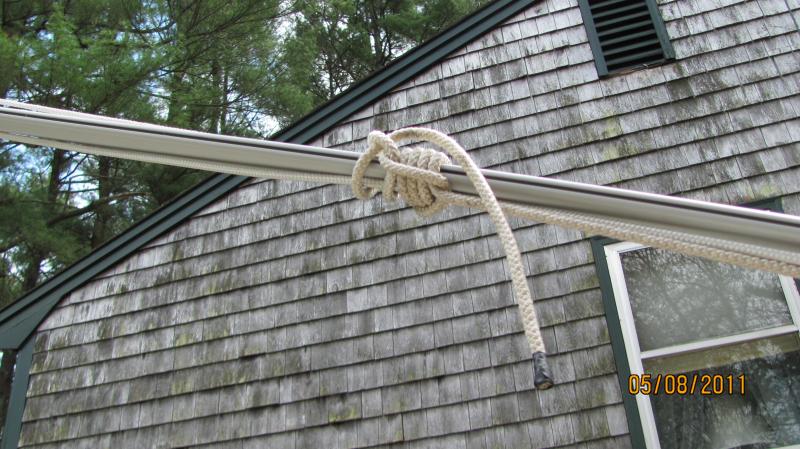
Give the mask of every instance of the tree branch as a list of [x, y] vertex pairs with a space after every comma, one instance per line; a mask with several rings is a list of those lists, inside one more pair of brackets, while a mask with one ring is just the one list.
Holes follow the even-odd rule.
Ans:
[[82, 215], [86, 213], [91, 212], [103, 205], [119, 200], [136, 196], [145, 196], [147, 192], [127, 192], [125, 193], [110, 196], [96, 200], [84, 207], [72, 210], [59, 215], [51, 219], [47, 222], [47, 226], [51, 226], [64, 220]]

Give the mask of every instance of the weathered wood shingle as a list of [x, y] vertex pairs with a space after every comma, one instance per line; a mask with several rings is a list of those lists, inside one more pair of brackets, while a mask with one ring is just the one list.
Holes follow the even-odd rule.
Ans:
[[[255, 180], [218, 201], [66, 297], [37, 331], [21, 443], [22, 447], [271, 447], [538, 448], [577, 444], [590, 448], [631, 446], [590, 248], [582, 234], [553, 226], [514, 221], [558, 383], [551, 391], [536, 391], [526, 342], [503, 267], [502, 252], [489, 220], [473, 211], [449, 210], [432, 219], [420, 219], [409, 209], [380, 200], [355, 201], [348, 187]], [[484, 167], [730, 203], [782, 196], [787, 213], [800, 214], [799, 182], [800, 46], [795, 20], [800, 4], [779, 2], [658, 2], [678, 58], [675, 62], [598, 80], [577, 1], [543, 0], [321, 135], [314, 144], [360, 150], [370, 129], [390, 130], [417, 124], [451, 132]]]

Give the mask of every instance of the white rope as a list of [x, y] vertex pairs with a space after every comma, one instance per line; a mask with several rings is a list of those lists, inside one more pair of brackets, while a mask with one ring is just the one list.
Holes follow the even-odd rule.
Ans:
[[[439, 132], [423, 128], [408, 128], [396, 131], [388, 136], [374, 131], [368, 138], [369, 149], [359, 160], [353, 173], [353, 188], [357, 197], [364, 198], [374, 195], [381, 189], [392, 200], [398, 194], [406, 200], [408, 177], [414, 179], [414, 188], [411, 192], [422, 191], [424, 196], [407, 199], [410, 205], [430, 201], [430, 210], [424, 208], [417, 210], [427, 215], [451, 204], [472, 208], [487, 209], [486, 195], [494, 197], [483, 175], [467, 154], [454, 140]], [[506, 214], [539, 222], [553, 224], [579, 230], [591, 235], [602, 235], [623, 240], [629, 240], [651, 246], [752, 269], [767, 271], [792, 277], [800, 277], [800, 253], [792, 251], [785, 251], [674, 230], [663, 227], [642, 224], [595, 214], [584, 213], [549, 207], [538, 207], [503, 201], [498, 204]], [[424, 179], [419, 177], [420, 168], [403, 165], [416, 163], [420, 149], [399, 151], [395, 142], [408, 139], [425, 140], [441, 147], [451, 154], [458, 154], [457, 161], [475, 184], [481, 198], [449, 191], [445, 177], [438, 173], [438, 168], [448, 162], [440, 160], [430, 168], [437, 173], [426, 173]], [[388, 174], [384, 185], [379, 189], [362, 187], [360, 181], [370, 161], [376, 157]], [[418, 184], [426, 182], [432, 182], [427, 188]], [[481, 191], [483, 185], [489, 192]], [[428, 160], [436, 156], [426, 156]]]
[[376, 157], [387, 173], [381, 190], [386, 198], [392, 200], [399, 196], [422, 216], [428, 216], [453, 203], [452, 199], [442, 194], [448, 190], [448, 180], [438, 172], [441, 166], [450, 163], [446, 155], [436, 150], [425, 148], [398, 149], [397, 143], [406, 140], [423, 140], [434, 144], [446, 151], [464, 170], [480, 197], [475, 201], [490, 215], [505, 252], [511, 277], [513, 290], [521, 315], [525, 333], [534, 357], [536, 372], [535, 385], [540, 388], [548, 388], [554, 384], [544, 356], [545, 347], [519, 249], [511, 228], [494, 193], [477, 165], [462, 147], [450, 137], [440, 132], [424, 128], [405, 128], [387, 135], [378, 131], [371, 132], [368, 137], [368, 150], [359, 158], [353, 171], [352, 186], [355, 196], [360, 199], [368, 199], [377, 193], [379, 189], [364, 187], [363, 180], [367, 169]]
[[[747, 268], [760, 270], [793, 277], [800, 277], [800, 261], [797, 253], [735, 242], [619, 220], [602, 216], [545, 207], [537, 207], [502, 201], [500, 206], [509, 215], [544, 223], [557, 225], [582, 231], [590, 235], [601, 235], [618, 239], [632, 241], [646, 245]], [[473, 208], [481, 208], [477, 199], [471, 196], [444, 190], [438, 194], [450, 204]]]
[[[545, 358], [545, 348], [517, 243], [504, 213], [536, 221], [577, 229], [589, 234], [598, 234], [731, 264], [796, 277], [800, 277], [800, 256], [796, 253], [698, 235], [596, 215], [546, 207], [536, 207], [498, 201], [479, 168], [462, 147], [447, 135], [434, 130], [423, 128], [405, 128], [387, 135], [376, 130], [368, 135], [368, 150], [359, 158], [353, 171], [351, 186], [358, 199], [367, 199], [380, 192], [389, 200], [401, 198], [423, 216], [429, 216], [450, 204], [482, 209], [489, 213], [503, 246], [509, 266], [514, 294], [518, 304], [526, 336], [534, 356], [535, 383], [538, 388], [549, 388], [554, 382]], [[466, 195], [450, 191], [447, 179], [438, 171], [450, 161], [443, 153], [432, 149], [416, 147], [400, 150], [397, 143], [408, 140], [428, 141], [445, 150], [464, 170], [479, 196]], [[380, 188], [373, 182], [365, 182], [364, 176], [371, 163], [376, 157], [387, 174]]]

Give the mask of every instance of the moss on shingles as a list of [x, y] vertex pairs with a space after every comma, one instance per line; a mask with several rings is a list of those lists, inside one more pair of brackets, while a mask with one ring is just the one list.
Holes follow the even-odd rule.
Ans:
[[599, 279], [595, 273], [589, 273], [582, 277], [576, 282], [575, 287], [572, 291], [579, 291], [586, 290], [599, 287]]
[[763, 184], [754, 191], [755, 195], [754, 201], [780, 196], [782, 193], [775, 185], [771, 184]]
[[616, 137], [623, 134], [623, 131], [619, 120], [616, 116], [604, 119], [603, 126], [602, 137], [606, 139]]
[[184, 252], [181, 244], [175, 244], [173, 247], [173, 252], [171, 258], [172, 261], [176, 261], [180, 260], [184, 258]]
[[607, 161], [619, 158], [620, 156], [620, 149], [616, 146], [609, 146], [604, 148], [601, 154], [601, 161]]
[[358, 410], [355, 406], [348, 406], [338, 410], [329, 412], [328, 417], [328, 422], [333, 423], [356, 419], [360, 418], [360, 414]]
[[[686, 98], [694, 96], [691, 86], [687, 78], [681, 78], [670, 81], [666, 85], [667, 89], [669, 92], [671, 97], [675, 100]], [[683, 69], [678, 65], [676, 65], [675, 68], [682, 76], [683, 74]]]
[[226, 326], [221, 326], [217, 329], [213, 330], [209, 330], [205, 336], [204, 334], [204, 340], [213, 340], [222, 338], [227, 337], [231, 335], [230, 329]]
[[175, 339], [175, 347], [183, 346], [198, 341], [191, 332], [184, 332], [177, 335]]
[[68, 421], [64, 420], [61, 424], [54, 429], [53, 435], [52, 439], [57, 441], [69, 439], [69, 430]]
[[176, 377], [173, 381], [170, 387], [170, 395], [176, 395], [191, 392], [193, 389], [194, 385], [190, 378], [186, 377]]
[[451, 114], [456, 114], [468, 111], [475, 109], [474, 108], [471, 101], [471, 97], [467, 95], [457, 95], [447, 99], [446, 103], [448, 110]]
[[220, 377], [220, 385], [230, 385], [236, 383], [237, 375], [236, 370], [232, 369], [225, 369]]
[[365, 230], [364, 234], [366, 238], [375, 237], [382, 234], [380, 228], [375, 220], [367, 220], [365, 224]]
[[302, 260], [302, 265], [300, 273], [301, 275], [321, 271], [322, 268], [321, 258], [317, 257], [304, 257]]
[[380, 130], [390, 129], [389, 122], [389, 117], [387, 113], [380, 113], [382, 114], [374, 115], [373, 120], [374, 128]]

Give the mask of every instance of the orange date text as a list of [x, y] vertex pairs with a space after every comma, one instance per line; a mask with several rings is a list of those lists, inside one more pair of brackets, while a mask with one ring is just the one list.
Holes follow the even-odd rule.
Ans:
[[721, 395], [725, 394], [732, 395], [745, 395], [745, 375], [743, 374], [737, 376], [716, 374], [634, 374], [629, 376], [628, 383], [628, 393], [634, 395], [638, 394], [651, 395], [693, 395], [697, 392], [701, 395]]

